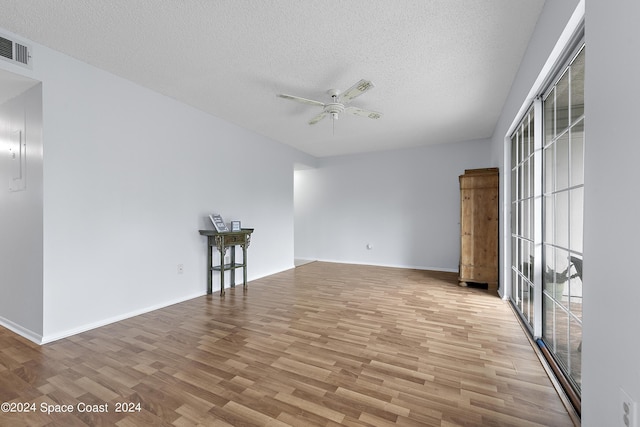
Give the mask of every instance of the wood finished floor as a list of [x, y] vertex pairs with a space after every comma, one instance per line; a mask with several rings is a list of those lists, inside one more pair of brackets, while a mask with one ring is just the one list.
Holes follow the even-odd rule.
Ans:
[[[347, 425], [352, 426], [574, 426], [511, 310], [505, 302], [484, 290], [457, 287], [456, 274], [316, 262], [251, 282], [245, 293], [241, 287], [228, 291], [225, 297], [205, 296], [38, 347], [0, 326], [0, 402], [36, 404], [35, 413], [0, 413], [0, 426], [140, 426], [144, 425], [211, 426]], [[41, 413], [42, 405], [72, 405], [73, 413]], [[80, 413], [77, 405], [108, 405], [109, 413]], [[115, 413], [118, 402], [140, 404], [140, 412]]]

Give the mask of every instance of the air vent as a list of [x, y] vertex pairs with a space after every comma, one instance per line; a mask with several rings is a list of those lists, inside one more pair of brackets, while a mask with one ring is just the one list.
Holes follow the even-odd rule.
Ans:
[[13, 63], [31, 68], [31, 58], [30, 49], [27, 45], [16, 42], [0, 34], [0, 58], [4, 59]]
[[0, 37], [0, 56], [1, 56], [8, 59], [13, 60], [13, 42], [10, 40], [3, 37]]

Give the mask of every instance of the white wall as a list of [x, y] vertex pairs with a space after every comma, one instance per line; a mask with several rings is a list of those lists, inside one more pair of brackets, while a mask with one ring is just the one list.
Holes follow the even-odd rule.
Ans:
[[583, 395], [584, 427], [593, 427], [616, 424], [621, 418], [620, 387], [624, 388], [640, 405], [640, 289], [633, 270], [638, 263], [640, 232], [639, 226], [640, 206], [635, 175], [640, 157], [638, 123], [640, 84], [637, 78], [640, 74], [640, 34], [637, 29], [637, 22], [640, 17], [640, 3], [636, 0], [621, 0], [613, 3], [586, 1], [586, 62], [585, 95], [586, 136], [585, 165], [584, 321], [583, 348]]
[[[249, 280], [293, 267], [293, 165], [295, 161], [312, 162], [306, 155], [34, 43], [33, 47], [34, 71], [23, 70], [23, 74], [43, 82], [44, 187], [43, 202], [43, 341], [48, 341], [135, 314], [200, 295], [206, 291], [206, 239], [197, 232], [207, 225], [206, 216], [215, 210], [228, 220], [240, 219], [245, 227], [256, 228], [249, 251]], [[177, 264], [184, 264], [184, 274], [177, 274]]]
[[[34, 340], [38, 340], [43, 334], [43, 256], [42, 241], [43, 237], [42, 174], [42, 85], [37, 85], [24, 93], [0, 105], [0, 296], [0, 322], [15, 331]], [[17, 131], [22, 131], [22, 138], [27, 141], [26, 168], [23, 172], [24, 187], [15, 185], [13, 167], [21, 160], [10, 157], [9, 139]], [[9, 191], [10, 188], [24, 188], [20, 191]]]
[[[411, 149], [319, 159], [317, 168], [297, 171], [295, 185], [296, 233], [296, 258], [450, 271], [457, 271], [459, 259], [459, 177], [465, 169], [490, 167], [488, 140], [435, 145]], [[367, 249], [367, 244], [371, 244], [373, 248]]]

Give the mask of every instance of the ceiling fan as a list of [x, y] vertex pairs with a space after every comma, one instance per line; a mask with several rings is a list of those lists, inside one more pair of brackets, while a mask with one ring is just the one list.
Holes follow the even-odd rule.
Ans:
[[382, 114], [378, 112], [367, 110], [352, 106], [345, 106], [355, 98], [374, 87], [373, 83], [363, 79], [344, 92], [335, 89], [331, 89], [326, 92], [331, 96], [331, 102], [325, 103], [296, 96], [285, 94], [279, 94], [276, 96], [310, 105], [322, 107], [323, 111], [311, 119], [308, 123], [311, 125], [315, 124], [328, 115], [334, 120], [338, 119], [340, 114], [344, 112], [356, 115], [367, 117], [373, 119], [377, 119], [381, 118]]

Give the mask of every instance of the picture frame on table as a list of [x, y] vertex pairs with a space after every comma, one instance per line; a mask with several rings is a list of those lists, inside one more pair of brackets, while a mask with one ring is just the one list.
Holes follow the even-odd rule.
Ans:
[[216, 214], [210, 214], [209, 217], [214, 227], [217, 232], [228, 232], [229, 230], [227, 226], [221, 216], [222, 215]]
[[231, 221], [231, 230], [232, 232], [237, 231], [241, 231], [241, 221]]

